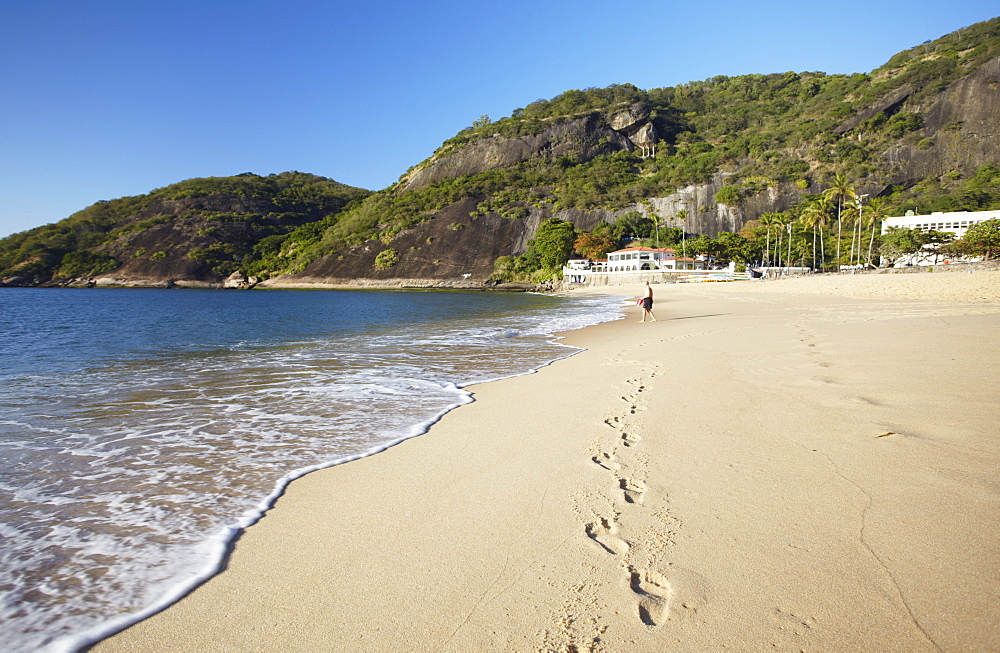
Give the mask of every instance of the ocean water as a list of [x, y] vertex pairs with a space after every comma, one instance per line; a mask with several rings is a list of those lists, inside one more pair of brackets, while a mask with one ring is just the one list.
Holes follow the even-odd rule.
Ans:
[[216, 571], [234, 534], [258, 519], [289, 481], [309, 471], [365, 456], [422, 433], [446, 411], [471, 400], [464, 385], [527, 373], [577, 351], [553, 341], [552, 333], [619, 318], [620, 299], [464, 292], [259, 291], [61, 289], [0, 289], [0, 651], [74, 651], [164, 606]]

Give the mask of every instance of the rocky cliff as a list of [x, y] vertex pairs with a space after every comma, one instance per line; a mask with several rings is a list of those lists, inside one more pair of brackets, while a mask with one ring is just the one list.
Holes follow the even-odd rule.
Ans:
[[503, 137], [497, 134], [453, 148], [445, 148], [402, 178], [401, 192], [418, 189], [432, 183], [467, 175], [474, 175], [485, 171], [506, 168], [536, 158], [571, 157], [575, 160], [586, 161], [598, 155], [623, 150], [631, 151], [637, 144], [648, 145], [655, 142], [655, 130], [649, 122], [649, 105], [637, 104], [608, 118], [596, 112], [580, 117], [563, 121], [554, 120], [552, 125], [535, 134], [513, 137]]
[[[926, 177], [954, 172], [968, 172], [987, 163], [997, 162], [1000, 157], [1000, 57], [996, 57], [967, 76], [954, 82], [943, 92], [923, 102], [915, 103], [912, 109], [923, 115], [924, 127], [884, 153], [885, 158], [893, 167], [893, 183], [910, 185]], [[905, 106], [907, 98], [903, 98], [901, 106]]]

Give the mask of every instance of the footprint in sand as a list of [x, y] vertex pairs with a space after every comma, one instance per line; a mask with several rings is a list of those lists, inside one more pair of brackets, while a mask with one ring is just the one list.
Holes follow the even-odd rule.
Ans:
[[639, 504], [643, 504], [643, 496], [646, 491], [646, 486], [644, 481], [640, 480], [623, 479], [620, 479], [620, 487], [624, 492], [625, 501], [629, 503]]
[[640, 620], [647, 626], [658, 626], [663, 624], [669, 616], [669, 601], [671, 593], [670, 583], [660, 574], [654, 571], [636, 571], [630, 567], [630, 586], [633, 592], [639, 597], [638, 612]]
[[624, 540], [618, 537], [619, 528], [617, 523], [607, 518], [601, 517], [599, 521], [588, 524], [585, 529], [588, 536], [598, 544], [605, 550], [613, 555], [623, 554], [629, 551], [630, 545]]
[[625, 432], [623, 432], [621, 438], [622, 436], [622, 443], [626, 446], [632, 446], [636, 444], [641, 438], [639, 436]]
[[621, 464], [617, 462], [613, 455], [605, 452], [602, 452], [592, 458], [593, 462], [605, 469], [614, 472], [621, 470]]
[[773, 617], [776, 621], [791, 624], [795, 633], [800, 635], [807, 631], [812, 630], [818, 622], [814, 617], [803, 617], [792, 612], [783, 610], [777, 607], [773, 611]]
[[612, 428], [618, 428], [620, 421], [618, 417], [611, 417], [603, 421], [606, 425]]

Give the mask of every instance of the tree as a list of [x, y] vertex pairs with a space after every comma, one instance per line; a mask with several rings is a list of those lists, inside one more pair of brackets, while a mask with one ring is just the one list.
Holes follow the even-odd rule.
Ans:
[[745, 264], [751, 260], [752, 254], [750, 243], [747, 239], [738, 234], [730, 232], [720, 232], [716, 238], [719, 248], [718, 252], [720, 257], [729, 260]]
[[970, 254], [981, 256], [987, 260], [993, 258], [1000, 250], [1000, 219], [993, 218], [979, 223], [970, 227], [962, 239], [964, 247]]
[[765, 260], [763, 262], [767, 265], [772, 263], [770, 251], [771, 233], [772, 229], [783, 224], [780, 214], [768, 212], [759, 216], [758, 221], [760, 225], [766, 228]]
[[648, 216], [643, 214], [638, 211], [629, 211], [618, 217], [612, 226], [611, 230], [613, 237], [617, 238], [620, 244], [625, 239], [630, 237], [635, 238], [647, 238], [653, 233], [655, 226], [655, 222]]
[[889, 227], [888, 231], [882, 238], [879, 250], [881, 255], [888, 260], [888, 267], [893, 267], [899, 259], [906, 255], [918, 252], [923, 245], [921, 236], [923, 232], [919, 229]]
[[933, 230], [929, 230], [925, 232], [923, 249], [928, 249], [934, 253], [934, 262], [937, 263], [938, 257], [941, 253], [941, 249], [951, 243], [955, 238], [953, 233], [949, 232], [944, 232]]
[[780, 267], [781, 265], [782, 244], [786, 231], [788, 231], [788, 252], [784, 263], [786, 268], [789, 264], [789, 259], [791, 255], [790, 247], [791, 245], [791, 234], [788, 228], [791, 222], [784, 213], [776, 213], [774, 225], [778, 235], [776, 247], [776, 259]]
[[672, 247], [681, 243], [683, 236], [683, 230], [674, 226], [660, 229], [660, 243], [662, 247]]
[[[813, 269], [816, 270], [816, 252], [817, 230], [822, 234], [822, 229], [825, 225], [828, 214], [828, 203], [824, 200], [810, 203], [804, 207], [800, 216], [800, 220], [804, 226], [811, 228], [813, 237], [812, 243]], [[821, 260], [825, 255], [822, 236], [820, 236]]]
[[519, 256], [501, 256], [496, 259], [494, 263], [494, 271], [490, 278], [494, 280], [504, 282], [511, 281], [526, 280], [530, 279], [532, 273], [539, 269], [540, 263], [537, 257], [526, 254]]
[[[687, 209], [681, 209], [673, 216], [684, 225], [689, 215]], [[682, 225], [681, 231], [682, 259], [686, 257], [686, 227]]]
[[866, 219], [869, 223], [871, 227], [871, 234], [868, 253], [867, 265], [873, 268], [873, 252], [876, 230], [880, 230], [882, 222], [887, 218], [886, 209], [887, 200], [882, 197], [874, 197], [869, 201]]
[[562, 266], [572, 255], [576, 238], [576, 233], [572, 223], [556, 218], [550, 218], [539, 226], [535, 238], [529, 241], [529, 252], [537, 255], [542, 266], [547, 269], [554, 270]]
[[842, 213], [843, 201], [846, 199], [851, 199], [856, 197], [856, 192], [850, 185], [850, 181], [844, 173], [838, 172], [835, 176], [831, 186], [822, 192], [825, 199], [837, 201], [837, 222], [838, 226], [837, 245], [836, 263], [838, 271], [840, 264], [841, 237], [842, 231]]
[[67, 278], [97, 275], [114, 270], [120, 265], [114, 258], [102, 252], [92, 252], [85, 250], [77, 250], [67, 254], [61, 259], [60, 267], [54, 276], [58, 278]]
[[708, 257], [717, 255], [720, 249], [716, 240], [706, 235], [700, 235], [695, 238], [688, 241], [687, 245], [693, 256], [704, 256]]
[[942, 245], [946, 245], [952, 241], [954, 237], [952, 233], [916, 228], [898, 228], [890, 227], [887, 233], [883, 236], [879, 251], [889, 262], [889, 267], [894, 266], [903, 256], [920, 254], [927, 246], [931, 246], [936, 258]]
[[588, 259], [601, 259], [605, 257], [608, 252], [614, 251], [617, 247], [617, 243], [612, 237], [605, 235], [599, 235], [588, 232], [582, 232], [577, 237], [574, 243], [574, 249]]

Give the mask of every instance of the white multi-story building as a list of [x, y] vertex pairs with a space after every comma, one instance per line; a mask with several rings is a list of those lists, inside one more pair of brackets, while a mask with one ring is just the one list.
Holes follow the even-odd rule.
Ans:
[[[887, 218], [882, 224], [882, 234], [886, 233], [892, 228], [920, 229], [937, 231], [954, 234], [956, 239], [962, 238], [970, 227], [981, 222], [992, 219], [1000, 219], [1000, 210], [971, 212], [966, 211], [952, 212], [935, 212], [928, 215], [916, 215], [911, 211], [905, 216]], [[926, 254], [912, 255], [899, 262], [905, 265], [933, 265], [940, 262], [940, 255], [929, 249]]]
[[667, 269], [675, 269], [676, 261], [676, 250], [664, 248], [631, 247], [608, 253], [607, 258], [607, 272]]
[[963, 237], [970, 226], [991, 219], [1000, 219], [1000, 210], [990, 211], [969, 212], [965, 211], [955, 212], [935, 212], [929, 215], [918, 215], [912, 214], [899, 217], [888, 218], [882, 222], [882, 233], [886, 234], [889, 228], [917, 228], [951, 233], [955, 234], [956, 239]]

